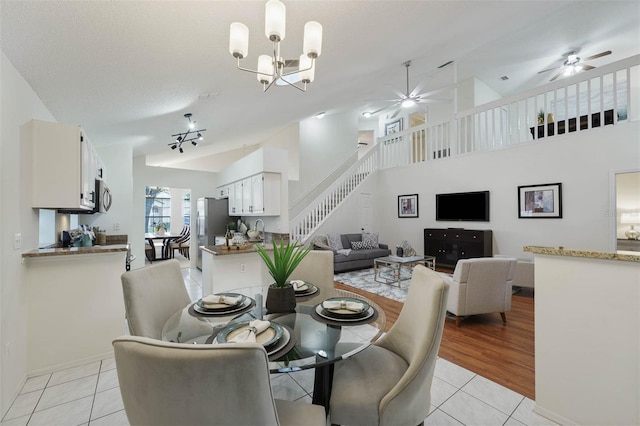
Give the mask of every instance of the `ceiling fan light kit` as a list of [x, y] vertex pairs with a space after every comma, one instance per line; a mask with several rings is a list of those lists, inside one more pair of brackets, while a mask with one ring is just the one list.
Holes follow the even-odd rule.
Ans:
[[596, 67], [584, 63], [610, 54], [613, 52], [609, 50], [587, 57], [583, 59], [579, 57], [575, 51], [570, 52], [566, 54], [567, 59], [564, 61], [562, 66], [547, 69], [537, 72], [539, 74], [554, 70], [560, 70], [551, 77], [550, 81], [553, 81], [562, 75], [567, 76], [571, 76], [582, 71], [587, 71]]
[[191, 120], [192, 114], [187, 112], [184, 116], [188, 121], [188, 128], [186, 132], [177, 134], [171, 135], [176, 140], [168, 144], [172, 150], [178, 149], [180, 153], [184, 152], [182, 144], [190, 141], [193, 146], [198, 146], [198, 141], [202, 141], [204, 138], [202, 134], [207, 129], [202, 129], [194, 130], [196, 122]]
[[[273, 44], [273, 51], [271, 55], [259, 55], [258, 60], [257, 71], [240, 66], [240, 61], [248, 56], [249, 30], [247, 26], [239, 22], [232, 23], [230, 27], [229, 51], [232, 56], [237, 59], [237, 69], [254, 73], [259, 83], [263, 85], [263, 91], [266, 92], [274, 83], [291, 86], [304, 92], [307, 88], [307, 84], [313, 82], [315, 77], [315, 60], [321, 55], [322, 39], [322, 25], [314, 21], [307, 22], [304, 27], [303, 46], [303, 52], [297, 60], [285, 60], [280, 53], [280, 43], [285, 39], [286, 29], [286, 7], [280, 0], [268, 0], [265, 6], [265, 35]], [[285, 67], [295, 66], [296, 61], [298, 66], [296, 71], [285, 72]], [[298, 81], [303, 85], [297, 85]]]

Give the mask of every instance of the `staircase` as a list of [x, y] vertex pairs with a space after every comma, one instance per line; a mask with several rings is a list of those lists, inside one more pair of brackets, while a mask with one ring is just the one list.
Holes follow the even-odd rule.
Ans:
[[290, 239], [303, 245], [309, 238], [343, 202], [346, 198], [364, 182], [378, 167], [378, 150], [376, 145], [370, 151], [352, 166], [339, 178], [294, 218], [291, 220], [290, 235]]
[[530, 91], [489, 103], [454, 115], [451, 120], [418, 126], [380, 138], [372, 149], [290, 222], [290, 238], [303, 245], [312, 235], [358, 186], [376, 170], [404, 166], [485, 151], [496, 150], [548, 140], [562, 140], [563, 135], [626, 122], [640, 120], [640, 95], [635, 83], [640, 75], [640, 54], [571, 77], [558, 80]]

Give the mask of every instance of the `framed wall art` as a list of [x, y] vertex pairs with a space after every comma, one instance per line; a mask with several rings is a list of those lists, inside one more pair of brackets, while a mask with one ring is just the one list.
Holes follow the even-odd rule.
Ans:
[[417, 218], [419, 214], [418, 205], [418, 194], [413, 194], [409, 195], [398, 195], [398, 218]]
[[396, 120], [385, 124], [385, 135], [388, 135], [402, 131], [402, 118], [400, 118]]
[[552, 183], [550, 184], [542, 184], [536, 185], [518, 186], [518, 218], [562, 218], [562, 200], [561, 183]]

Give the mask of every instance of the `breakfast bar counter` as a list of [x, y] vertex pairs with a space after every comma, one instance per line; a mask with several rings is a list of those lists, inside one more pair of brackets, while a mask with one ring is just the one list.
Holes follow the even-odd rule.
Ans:
[[[203, 294], [208, 294], [229, 291], [239, 288], [266, 285], [274, 282], [269, 274], [264, 263], [252, 244], [247, 244], [241, 248], [232, 247], [228, 249], [224, 246], [201, 246], [202, 254], [202, 272]], [[266, 250], [273, 250], [267, 246]]]
[[57, 247], [36, 249], [22, 254], [22, 258], [33, 258], [57, 256], [82, 255], [89, 254], [99, 254], [123, 252], [127, 252], [128, 248], [127, 244], [119, 244], [115, 245], [99, 245], [87, 247], [65, 247], [67, 248]]
[[535, 255], [535, 412], [561, 424], [584, 424], [621, 425], [640, 424], [640, 412], [637, 405], [640, 400], [640, 255], [547, 247], [526, 246], [522, 249]]

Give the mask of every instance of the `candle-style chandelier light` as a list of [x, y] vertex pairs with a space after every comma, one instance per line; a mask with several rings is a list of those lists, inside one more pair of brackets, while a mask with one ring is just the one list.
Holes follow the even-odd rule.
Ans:
[[168, 144], [172, 150], [179, 149], [180, 154], [184, 152], [182, 146], [183, 143], [191, 142], [193, 146], [198, 146], [198, 141], [202, 141], [203, 137], [202, 133], [206, 131], [206, 129], [200, 129], [196, 130], [195, 127], [196, 122], [191, 120], [192, 114], [187, 112], [184, 116], [188, 121], [188, 128], [186, 132], [177, 134], [171, 135], [176, 140]]
[[[237, 59], [237, 69], [257, 74], [257, 79], [263, 86], [265, 93], [276, 81], [280, 85], [288, 85], [306, 92], [307, 84], [313, 82], [315, 71], [315, 59], [321, 55], [322, 37], [322, 25], [314, 21], [307, 22], [304, 27], [303, 52], [298, 59], [285, 59], [280, 56], [280, 42], [285, 39], [286, 11], [285, 5], [280, 0], [268, 0], [265, 6], [265, 35], [273, 44], [273, 55], [259, 55], [257, 70], [241, 67], [240, 60], [247, 57], [248, 53], [249, 30], [247, 26], [239, 22], [232, 23], [230, 27], [230, 35], [229, 50], [232, 56]], [[297, 63], [298, 69], [285, 73], [285, 68], [294, 67]], [[302, 86], [298, 85], [298, 81], [302, 83]]]

